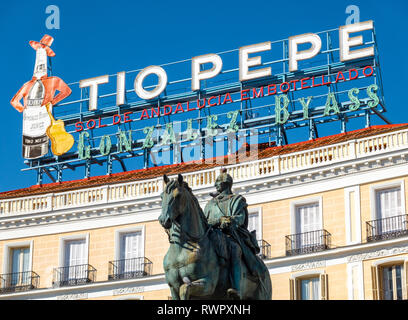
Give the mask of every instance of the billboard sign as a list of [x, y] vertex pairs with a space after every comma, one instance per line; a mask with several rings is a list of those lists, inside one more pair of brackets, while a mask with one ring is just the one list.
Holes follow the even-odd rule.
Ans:
[[387, 122], [383, 114], [385, 110], [380, 67], [373, 20], [362, 22], [316, 33], [307, 33], [276, 41], [268, 41], [218, 53], [209, 53], [176, 62], [144, 67], [140, 69], [93, 77], [69, 84], [56, 98], [64, 98], [72, 92], [69, 101], [51, 101], [53, 114], [40, 107], [44, 120], [43, 128], [52, 123], [64, 125], [73, 139], [66, 139], [66, 146], [62, 152], [45, 153], [25, 163], [30, 167], [24, 170], [37, 170], [39, 184], [43, 173], [60, 182], [63, 170], [85, 167], [85, 176], [90, 177], [92, 165], [106, 165], [106, 174], [112, 173], [113, 163], [118, 163], [123, 171], [127, 170], [127, 162], [132, 161], [131, 168], [139, 168], [213, 158], [220, 155], [236, 153], [244, 142], [254, 146], [263, 143], [282, 145], [288, 142], [288, 134], [291, 129], [305, 128], [309, 134], [303, 140], [317, 138], [319, 124], [337, 121], [340, 125], [340, 130], [345, 133], [349, 119], [363, 117], [367, 127], [372, 116], [377, 116]]

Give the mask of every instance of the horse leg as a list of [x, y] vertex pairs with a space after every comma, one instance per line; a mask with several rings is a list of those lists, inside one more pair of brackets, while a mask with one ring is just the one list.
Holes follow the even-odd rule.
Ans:
[[220, 269], [218, 266], [212, 269], [205, 277], [192, 281], [189, 280], [188, 277], [183, 278], [184, 284], [180, 286], [179, 292], [181, 300], [188, 300], [192, 297], [196, 297], [211, 296], [214, 292], [217, 285], [219, 279]]
[[[207, 276], [209, 277], [199, 279], [192, 282], [181, 285], [180, 290], [180, 296], [181, 300], [189, 300], [192, 296], [195, 297], [209, 296], [212, 295], [215, 289], [217, 282], [212, 276]], [[217, 273], [219, 272], [215, 272], [213, 273]]]
[[180, 296], [178, 290], [172, 286], [170, 286], [170, 290], [172, 298], [172, 300], [180, 300]]
[[180, 300], [179, 289], [180, 291], [180, 283], [178, 277], [178, 269], [174, 268], [168, 268], [165, 273], [166, 282], [168, 283], [170, 290], [172, 298], [172, 300]]

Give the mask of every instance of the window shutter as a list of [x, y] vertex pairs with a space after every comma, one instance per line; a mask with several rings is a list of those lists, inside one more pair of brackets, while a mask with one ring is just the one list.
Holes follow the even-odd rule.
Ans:
[[374, 300], [380, 300], [379, 293], [379, 288], [378, 273], [378, 267], [376, 266], [372, 266], [371, 269], [372, 281], [373, 299]]
[[290, 295], [290, 300], [295, 300], [295, 280], [293, 279], [289, 279]]
[[328, 300], [328, 275], [326, 274], [321, 274], [320, 276], [321, 294], [321, 300]]

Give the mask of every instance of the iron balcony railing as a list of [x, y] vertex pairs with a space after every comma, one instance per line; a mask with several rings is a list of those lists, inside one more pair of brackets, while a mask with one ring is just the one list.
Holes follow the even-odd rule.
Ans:
[[0, 275], [1, 286], [0, 293], [6, 293], [24, 291], [30, 290], [38, 288], [39, 284], [39, 275], [32, 271], [27, 271], [23, 272], [20, 272], [4, 274]]
[[295, 255], [311, 253], [325, 250], [330, 248], [331, 234], [323, 229], [309, 232], [294, 234], [286, 236], [286, 255]]
[[96, 275], [96, 269], [92, 266], [88, 264], [81, 264], [83, 265], [78, 265], [55, 268], [54, 270], [53, 287], [72, 286], [76, 285], [80, 285], [90, 283], [95, 281]]
[[139, 258], [124, 259], [112, 261], [109, 262], [109, 270], [108, 279], [111, 280], [126, 279], [137, 278], [141, 277], [150, 276], [152, 272], [152, 262], [148, 258], [144, 257], [137, 257]]
[[375, 241], [397, 238], [403, 236], [408, 235], [408, 214], [401, 215], [369, 221], [366, 222], [367, 240], [368, 242]]
[[260, 253], [259, 251], [258, 256], [262, 259], [267, 259], [271, 258], [271, 245], [266, 241], [262, 239], [263, 240], [258, 240], [258, 244], [260, 248]]

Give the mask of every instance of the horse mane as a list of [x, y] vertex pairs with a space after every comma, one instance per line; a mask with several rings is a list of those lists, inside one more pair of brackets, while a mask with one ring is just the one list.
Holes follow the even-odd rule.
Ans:
[[200, 216], [206, 225], [208, 226], [207, 219], [205, 216], [203, 211], [198, 201], [197, 197], [193, 194], [192, 190], [189, 186], [187, 182], [183, 181], [183, 186], [189, 193], [193, 201], [193, 203]]
[[206, 226], [208, 226], [207, 220], [201, 207], [196, 196], [193, 193], [191, 188], [186, 181], [182, 181], [181, 186], [178, 180], [177, 179], [171, 181], [167, 183], [166, 188], [166, 192], [169, 192], [174, 185], [184, 188], [189, 194], [192, 199], [193, 206], [195, 207]]

